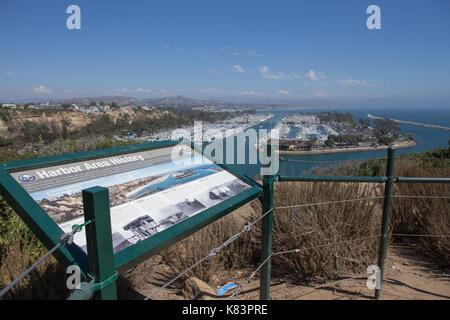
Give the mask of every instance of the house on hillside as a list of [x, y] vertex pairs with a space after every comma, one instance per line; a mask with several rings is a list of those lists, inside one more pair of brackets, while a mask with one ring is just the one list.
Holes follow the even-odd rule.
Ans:
[[2, 104], [2, 106], [3, 108], [16, 109], [16, 104], [6, 103], [7, 104]]
[[279, 146], [280, 150], [285, 151], [309, 151], [312, 149], [312, 145], [309, 141], [295, 140], [280, 140], [279, 142]]

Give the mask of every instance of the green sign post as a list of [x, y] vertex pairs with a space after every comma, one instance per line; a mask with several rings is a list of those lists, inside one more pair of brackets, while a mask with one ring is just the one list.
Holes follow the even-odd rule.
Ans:
[[94, 187], [89, 189], [83, 190], [83, 195], [84, 217], [86, 222], [90, 222], [86, 227], [86, 232], [89, 270], [94, 284], [99, 286], [99, 290], [94, 293], [94, 299], [109, 300], [113, 300], [117, 299], [115, 279], [117, 275], [115, 270], [112, 238], [109, 199], [109, 193], [107, 188], [98, 187]]
[[[263, 192], [261, 201], [262, 203], [262, 214], [265, 215], [262, 219], [261, 238], [261, 262], [263, 265], [261, 269], [260, 290], [260, 300], [270, 300], [271, 272], [272, 239], [273, 217], [273, 211], [274, 191], [274, 182], [278, 179], [276, 175], [263, 175]], [[269, 157], [272, 155], [272, 148], [271, 144], [267, 144], [267, 153]], [[268, 164], [265, 168], [269, 168]]]

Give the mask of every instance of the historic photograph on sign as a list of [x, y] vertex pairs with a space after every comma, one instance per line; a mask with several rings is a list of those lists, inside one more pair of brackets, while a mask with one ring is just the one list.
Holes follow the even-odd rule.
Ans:
[[[96, 185], [109, 188], [114, 253], [149, 237], [181, 221], [236, 195], [251, 187], [244, 182], [215, 164], [198, 153], [190, 154], [175, 163], [171, 159], [172, 147], [159, 149], [49, 167], [11, 173], [16, 180], [65, 232], [69, 232], [74, 224], [84, 223], [82, 197], [82, 190]], [[75, 235], [74, 242], [86, 251], [86, 242], [84, 230]]]

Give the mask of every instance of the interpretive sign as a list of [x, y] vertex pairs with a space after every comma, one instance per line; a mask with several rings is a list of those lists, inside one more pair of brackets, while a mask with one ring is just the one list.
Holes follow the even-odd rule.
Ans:
[[[112, 239], [114, 253], [118, 253], [155, 235], [164, 231], [169, 231], [172, 226], [215, 208], [219, 204], [226, 202], [255, 187], [252, 182], [229, 171], [226, 167], [218, 165], [201, 154], [201, 150], [193, 150], [190, 144], [184, 143], [182, 148], [187, 149], [191, 152], [178, 153], [176, 161], [173, 160], [173, 145], [152, 148], [152, 144], [144, 144], [138, 147], [120, 149], [124, 152], [118, 153], [119, 149], [110, 149], [110, 156], [107, 151], [100, 152], [105, 156], [89, 157], [87, 152], [78, 157], [75, 153], [65, 161], [45, 161], [36, 163], [31, 166], [26, 163], [21, 166], [16, 163], [6, 170], [14, 180], [43, 210], [59, 227], [64, 232], [70, 232], [73, 225], [84, 223], [82, 190], [95, 186], [105, 187], [109, 189]], [[86, 237], [84, 231], [75, 234], [74, 244], [86, 253]], [[1, 183], [3, 187], [9, 182], [2, 179]], [[252, 192], [250, 197], [254, 198], [257, 192]], [[196, 222], [201, 223], [203, 218], [199, 218]], [[187, 228], [196, 224], [191, 222]]]

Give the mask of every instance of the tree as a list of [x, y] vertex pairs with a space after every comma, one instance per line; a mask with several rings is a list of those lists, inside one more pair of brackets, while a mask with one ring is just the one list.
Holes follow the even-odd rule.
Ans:
[[373, 122], [376, 128], [374, 131], [375, 135], [377, 138], [379, 143], [382, 144], [388, 145], [392, 143], [397, 136], [398, 138], [398, 133], [400, 129], [399, 125], [394, 121], [384, 118], [386, 119], [377, 119]]
[[384, 135], [390, 135], [397, 136], [400, 129], [399, 125], [394, 121], [386, 118], [384, 119], [375, 119], [374, 124], [377, 129]]
[[317, 137], [310, 137], [308, 140], [308, 141], [311, 146], [314, 146], [315, 145], [317, 141]]
[[332, 135], [328, 136], [327, 140], [324, 142], [327, 147], [333, 147], [335, 143], [334, 139], [333, 139], [329, 137]]
[[359, 118], [359, 122], [361, 126], [361, 127], [366, 128], [368, 128], [370, 125], [370, 121], [369, 119], [365, 119], [361, 118], [360, 120]]
[[112, 102], [111, 107], [112, 110], [118, 110], [119, 108], [119, 107], [116, 102]]

